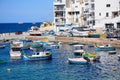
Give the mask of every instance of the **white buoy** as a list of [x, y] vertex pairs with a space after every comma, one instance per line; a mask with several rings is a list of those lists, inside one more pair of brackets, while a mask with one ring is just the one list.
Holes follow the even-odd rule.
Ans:
[[7, 68], [7, 72], [11, 72], [11, 69], [9, 68]]

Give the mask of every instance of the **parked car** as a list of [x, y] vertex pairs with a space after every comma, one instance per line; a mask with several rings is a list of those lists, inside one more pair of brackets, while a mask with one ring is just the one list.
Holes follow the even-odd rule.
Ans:
[[89, 28], [81, 27], [72, 27], [70, 31], [70, 34], [73, 36], [86, 37], [88, 37], [88, 34], [90, 30]]
[[69, 37], [70, 35], [69, 31], [67, 30], [60, 29], [59, 31], [55, 33], [55, 36], [60, 36], [65, 37]]

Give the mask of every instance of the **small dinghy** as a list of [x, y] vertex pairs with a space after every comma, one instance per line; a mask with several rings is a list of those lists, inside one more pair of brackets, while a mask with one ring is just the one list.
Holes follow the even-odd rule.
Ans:
[[100, 62], [100, 56], [96, 55], [98, 54], [93, 54], [89, 53], [88, 54], [84, 54], [82, 57], [78, 58], [68, 58], [68, 63], [71, 64], [88, 64], [92, 62]]
[[68, 58], [68, 63], [71, 64], [87, 64], [87, 60], [86, 60], [83, 58]]

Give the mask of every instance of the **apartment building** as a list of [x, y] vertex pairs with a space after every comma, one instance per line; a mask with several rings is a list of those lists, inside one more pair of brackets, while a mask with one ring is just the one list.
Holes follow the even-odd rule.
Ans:
[[80, 26], [78, 25], [82, 25], [80, 23], [81, 9], [80, 0], [66, 0], [66, 24], [70, 24]]
[[66, 17], [65, 19], [66, 11], [66, 7], [65, 9], [66, 4], [66, 0], [55, 0], [54, 3], [54, 20], [56, 32], [60, 27], [64, 27], [64, 26], [66, 22]]
[[95, 0], [95, 12], [94, 10], [95, 14], [95, 23], [94, 27], [96, 28], [97, 27], [103, 27], [101, 28], [105, 30], [110, 33], [112, 33], [110, 32], [114, 33], [118, 30], [120, 33], [120, 0]]
[[88, 26], [89, 27], [93, 27], [95, 24], [95, 0], [84, 0], [83, 6], [84, 6], [83, 10], [84, 8], [84, 25]]
[[81, 4], [81, 0], [55, 0], [54, 3], [54, 20], [56, 31], [57, 31], [61, 28], [65, 27], [66, 26], [74, 25], [78, 26], [83, 25], [82, 23], [83, 19], [81, 19], [82, 14], [83, 10], [82, 12], [83, 9], [80, 7], [83, 6], [79, 4]]
[[120, 29], [120, 0], [55, 0], [54, 3], [54, 18], [55, 28], [57, 29], [63, 27], [64, 27], [68, 24], [81, 26], [82, 25], [93, 28], [100, 27], [104, 28], [102, 29], [108, 28], [112, 28], [110, 27]]

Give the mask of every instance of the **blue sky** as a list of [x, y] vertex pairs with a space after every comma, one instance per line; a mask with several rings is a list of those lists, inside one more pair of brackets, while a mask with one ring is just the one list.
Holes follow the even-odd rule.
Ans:
[[53, 21], [53, 1], [55, 0], [0, 0], [0, 23], [5, 23], [20, 22], [38, 22], [49, 21]]

